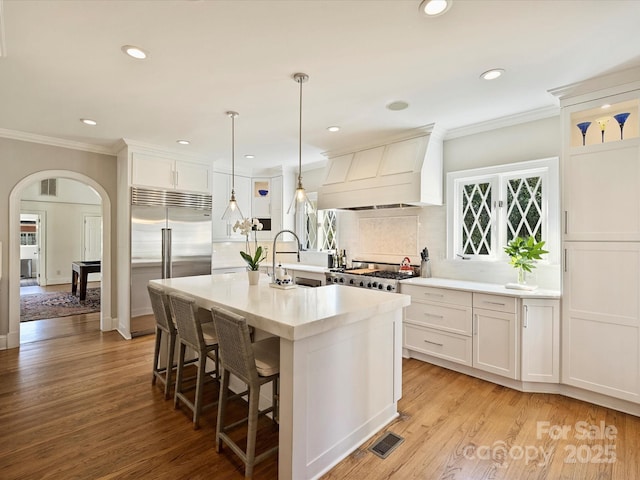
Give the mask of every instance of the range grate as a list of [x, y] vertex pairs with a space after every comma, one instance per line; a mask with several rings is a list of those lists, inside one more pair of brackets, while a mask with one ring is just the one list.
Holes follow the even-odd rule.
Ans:
[[381, 458], [387, 458], [388, 455], [404, 441], [405, 439], [393, 433], [388, 432], [372, 445], [369, 449], [373, 453]]

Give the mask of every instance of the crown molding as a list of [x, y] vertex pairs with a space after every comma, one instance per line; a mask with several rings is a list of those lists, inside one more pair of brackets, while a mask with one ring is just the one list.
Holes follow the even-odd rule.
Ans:
[[467, 136], [501, 128], [552, 117], [560, 115], [560, 110], [559, 106], [548, 106], [537, 109], [511, 115], [448, 130], [444, 140], [447, 140]]
[[0, 0], [0, 58], [7, 56], [6, 51], [5, 34], [4, 23], [3, 4], [3, 0]]
[[97, 145], [51, 137], [25, 132], [0, 128], [0, 137], [5, 138], [22, 141], [64, 148], [114, 156], [116, 154], [109, 148]]

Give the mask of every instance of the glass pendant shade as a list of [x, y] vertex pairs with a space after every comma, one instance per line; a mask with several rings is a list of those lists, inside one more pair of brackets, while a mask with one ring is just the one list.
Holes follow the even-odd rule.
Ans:
[[239, 115], [237, 112], [229, 111], [225, 113], [232, 119], [232, 139], [231, 143], [232, 147], [232, 153], [231, 157], [232, 159], [231, 192], [229, 203], [223, 214], [222, 219], [231, 223], [233, 223], [238, 220], [243, 220], [244, 218], [237, 203], [235, 195], [235, 140], [235, 118]]
[[302, 184], [301, 166], [302, 156], [302, 84], [309, 80], [309, 76], [303, 73], [297, 73], [293, 75], [293, 79], [300, 85], [299, 94], [299, 155], [298, 184], [287, 213], [289, 215], [292, 211], [310, 214], [316, 210], [310, 201]]

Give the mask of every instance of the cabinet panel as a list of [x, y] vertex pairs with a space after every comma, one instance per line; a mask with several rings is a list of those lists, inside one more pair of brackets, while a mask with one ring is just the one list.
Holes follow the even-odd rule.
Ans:
[[472, 292], [434, 287], [416, 286], [417, 285], [401, 284], [401, 293], [411, 295], [412, 299], [421, 302], [425, 301], [452, 304], [463, 306], [472, 306]]
[[168, 158], [137, 153], [132, 153], [132, 184], [146, 186], [168, 189], [173, 189], [175, 180], [174, 171], [175, 160]]
[[330, 158], [327, 163], [327, 173], [324, 181], [324, 185], [339, 183], [346, 181], [347, 175], [354, 154], [348, 154], [337, 157]]
[[514, 314], [473, 308], [474, 322], [473, 349], [473, 367], [517, 380], [518, 376], [516, 360], [517, 347], [516, 318]]
[[471, 307], [420, 303], [416, 302], [412, 302], [406, 309], [406, 320], [414, 323], [418, 323], [425, 326], [436, 328], [466, 335], [471, 335], [472, 313]]
[[175, 167], [176, 173], [175, 177], [176, 183], [175, 187], [181, 190], [203, 192], [210, 192], [210, 169], [205, 165], [187, 162], [176, 161]]
[[379, 147], [356, 152], [353, 158], [348, 172], [347, 181], [361, 180], [375, 177], [377, 174], [385, 147]]
[[576, 149], [566, 156], [564, 163], [564, 182], [565, 240], [640, 240], [640, 166], [640, 147], [637, 138], [612, 145], [606, 144]]
[[560, 378], [560, 368], [559, 351], [560, 342], [559, 319], [559, 301], [546, 299], [524, 299], [522, 310], [522, 354], [521, 377], [522, 381], [537, 382], [547, 382], [558, 383]]
[[408, 324], [404, 324], [404, 346], [410, 350], [430, 355], [469, 366], [472, 364], [472, 346], [471, 337], [454, 334]]
[[419, 137], [391, 144], [387, 146], [384, 155], [382, 164], [380, 170], [380, 175], [390, 175], [418, 171], [421, 165], [416, 164], [425, 154], [420, 150], [424, 150], [427, 139], [424, 137]]
[[479, 293], [473, 293], [473, 305], [474, 309], [478, 308], [509, 313], [516, 313], [516, 304], [517, 302], [515, 297], [510, 297], [498, 295]]
[[562, 382], [568, 384], [631, 401], [640, 402], [640, 244], [616, 242], [565, 242], [565, 259], [562, 344]]

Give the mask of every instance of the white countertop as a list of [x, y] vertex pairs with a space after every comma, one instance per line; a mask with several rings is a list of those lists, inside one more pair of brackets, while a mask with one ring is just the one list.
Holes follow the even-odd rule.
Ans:
[[409, 279], [403, 280], [399, 283], [404, 284], [452, 289], [476, 292], [496, 294], [521, 298], [560, 298], [562, 293], [558, 290], [541, 289], [529, 290], [510, 289], [501, 284], [497, 284], [459, 280], [440, 278], [427, 278], [415, 277]]
[[[301, 271], [317, 273], [321, 273], [323, 274], [328, 272], [330, 268], [321, 266], [304, 264], [302, 263], [282, 263], [281, 266], [286, 269], [289, 270]], [[272, 262], [264, 262], [262, 265], [267, 267], [270, 272], [272, 268]]]
[[269, 287], [269, 277], [261, 273], [259, 285], [249, 286], [246, 272], [231, 274], [207, 275], [157, 280], [149, 282], [163, 287], [169, 291], [177, 291], [196, 298], [198, 304], [206, 306], [221, 306], [244, 316], [249, 324], [268, 333], [291, 340], [298, 340], [325, 332], [341, 326], [367, 319], [376, 314], [392, 311], [410, 305], [409, 295], [383, 292], [337, 285], [330, 285], [314, 288], [298, 287], [286, 290]]

